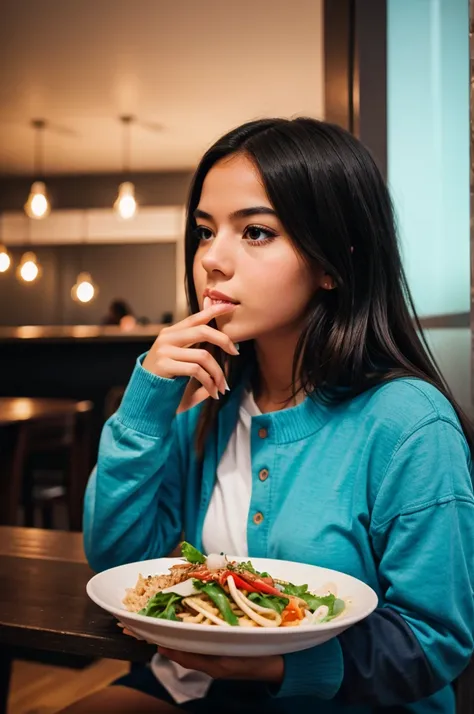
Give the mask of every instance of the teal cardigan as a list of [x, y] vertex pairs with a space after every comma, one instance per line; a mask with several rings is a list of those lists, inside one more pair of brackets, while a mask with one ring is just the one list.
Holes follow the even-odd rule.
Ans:
[[[305, 562], [346, 572], [368, 583], [379, 595], [379, 609], [366, 621], [319, 647], [285, 657], [285, 678], [276, 696], [289, 698], [288, 712], [294, 711], [294, 696], [316, 703], [318, 714], [361, 713], [422, 698], [407, 710], [424, 714], [455, 711], [451, 683], [467, 665], [474, 648], [474, 503], [469, 449], [452, 406], [435, 388], [417, 379], [398, 379], [373, 389], [341, 405], [331, 405], [309, 396], [299, 406], [251, 418], [252, 493], [247, 525], [249, 555]], [[176, 546], [182, 532], [197, 547], [202, 548], [202, 527], [214, 484], [217, 466], [236, 423], [244, 382], [227, 395], [219, 413], [218, 422], [207, 443], [203, 464], [196, 459], [193, 442], [200, 405], [175, 417], [187, 380], [159, 378], [144, 369], [139, 359], [120, 407], [103, 428], [98, 459], [86, 492], [84, 522], [85, 551], [92, 568], [98, 571], [129, 562], [165, 556]], [[263, 483], [257, 476], [263, 467], [270, 473]]]

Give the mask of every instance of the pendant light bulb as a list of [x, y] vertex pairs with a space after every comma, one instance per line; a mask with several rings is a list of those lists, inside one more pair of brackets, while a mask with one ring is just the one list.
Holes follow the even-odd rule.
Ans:
[[41, 274], [41, 266], [38, 264], [36, 256], [33, 252], [25, 252], [22, 257], [19, 265], [17, 269], [17, 277], [28, 283], [34, 282]]
[[39, 219], [45, 218], [50, 212], [50, 204], [48, 199], [44, 182], [36, 181], [32, 185], [28, 199], [24, 207], [26, 213], [30, 218]]
[[133, 183], [129, 182], [124, 182], [120, 184], [117, 198], [114, 204], [114, 209], [122, 219], [127, 220], [133, 218], [137, 209], [137, 203], [135, 197], [135, 188]]
[[11, 264], [11, 257], [5, 246], [0, 244], [0, 273], [4, 273], [10, 268]]
[[71, 297], [77, 302], [85, 304], [90, 302], [97, 296], [98, 292], [97, 286], [93, 282], [91, 275], [86, 272], [82, 272], [77, 276], [76, 283], [71, 290]]
[[31, 123], [34, 133], [34, 164], [33, 169], [36, 180], [32, 184], [28, 198], [24, 206], [24, 210], [28, 217], [39, 220], [45, 218], [50, 212], [50, 202], [48, 198], [45, 183], [41, 179], [44, 175], [43, 169], [44, 159], [44, 133], [47, 127], [47, 122], [43, 119], [34, 119]]

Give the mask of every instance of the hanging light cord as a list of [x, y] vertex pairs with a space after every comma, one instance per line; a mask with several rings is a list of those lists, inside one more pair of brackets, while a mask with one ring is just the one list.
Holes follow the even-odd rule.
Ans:
[[131, 125], [134, 118], [130, 115], [125, 115], [120, 118], [123, 125], [123, 142], [122, 147], [123, 169], [123, 173], [126, 178], [128, 178], [130, 174], [131, 162]]
[[80, 247], [79, 260], [79, 273], [84, 272], [85, 258], [85, 246], [87, 242], [88, 238], [89, 229], [88, 220], [88, 215], [85, 209], [82, 216], [82, 225], [83, 223], [82, 232], [82, 238]]
[[35, 179], [43, 180], [44, 141], [44, 130], [46, 126], [46, 122], [43, 120], [33, 120], [32, 125], [35, 130], [34, 161], [34, 169]]

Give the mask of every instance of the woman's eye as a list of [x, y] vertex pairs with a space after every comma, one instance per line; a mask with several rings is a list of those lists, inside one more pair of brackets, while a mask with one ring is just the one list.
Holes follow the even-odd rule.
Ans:
[[200, 241], [206, 241], [212, 238], [212, 232], [210, 229], [203, 226], [197, 226], [195, 230], [195, 234], [197, 239]]
[[256, 226], [249, 226], [246, 230], [244, 234], [251, 242], [260, 243], [264, 243], [275, 238], [275, 234], [271, 231], [262, 227]]

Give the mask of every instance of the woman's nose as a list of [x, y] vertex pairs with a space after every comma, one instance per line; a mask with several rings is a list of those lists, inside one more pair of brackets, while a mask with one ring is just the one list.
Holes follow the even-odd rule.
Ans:
[[207, 273], [219, 272], [228, 277], [232, 275], [234, 271], [234, 259], [231, 241], [222, 237], [216, 237], [213, 241], [211, 245], [202, 257], [202, 265]]

